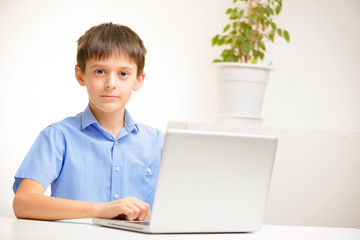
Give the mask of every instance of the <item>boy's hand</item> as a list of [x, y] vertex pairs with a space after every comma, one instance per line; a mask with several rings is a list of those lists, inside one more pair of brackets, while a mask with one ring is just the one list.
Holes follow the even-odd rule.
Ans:
[[132, 197], [127, 197], [122, 199], [107, 203], [100, 203], [95, 205], [96, 210], [98, 218], [120, 218], [131, 221], [134, 220], [138, 220], [143, 221], [141, 220], [147, 219], [151, 217], [150, 210], [150, 205], [136, 198]]

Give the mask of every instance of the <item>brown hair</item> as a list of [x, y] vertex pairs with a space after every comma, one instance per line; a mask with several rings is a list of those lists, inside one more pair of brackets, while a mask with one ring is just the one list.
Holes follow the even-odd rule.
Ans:
[[145, 61], [146, 48], [145, 48], [141, 39], [135, 32], [128, 27], [122, 25], [114, 24], [110, 22], [98, 25], [91, 28], [82, 36], [78, 39], [77, 58], [77, 64], [80, 68], [82, 72], [85, 72], [86, 64], [87, 60], [93, 57], [100, 60], [110, 57], [113, 53], [123, 54], [135, 62], [137, 66], [137, 78], [143, 72]]

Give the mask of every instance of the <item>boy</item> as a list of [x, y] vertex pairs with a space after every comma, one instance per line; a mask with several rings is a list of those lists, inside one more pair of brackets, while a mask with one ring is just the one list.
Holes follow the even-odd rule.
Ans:
[[[160, 131], [144, 125], [135, 123], [125, 107], [133, 91], [138, 91], [143, 84], [145, 75], [143, 71], [144, 67], [146, 50], [141, 39], [130, 28], [110, 23], [106, 23], [91, 28], [78, 40], [77, 61], [75, 68], [75, 75], [79, 84], [86, 87], [89, 99], [89, 104], [85, 111], [76, 116], [67, 118], [57, 123], [52, 124], [41, 132], [15, 175], [15, 180], [13, 188], [15, 195], [13, 205], [15, 215], [19, 218], [53, 220], [77, 218], [90, 218], [94, 217], [107, 218], [119, 217], [128, 220], [142, 220], [150, 217], [150, 210], [153, 199], [163, 144], [164, 136]], [[44, 195], [45, 189], [51, 184], [52, 191], [50, 197]]]

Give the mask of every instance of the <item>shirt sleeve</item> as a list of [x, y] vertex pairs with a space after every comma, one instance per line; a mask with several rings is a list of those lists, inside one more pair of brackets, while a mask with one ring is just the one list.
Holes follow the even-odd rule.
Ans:
[[43, 130], [35, 141], [19, 168], [15, 175], [15, 181], [13, 185], [13, 190], [15, 194], [22, 179], [31, 179], [36, 181], [43, 185], [45, 189], [58, 177], [62, 167], [63, 163], [63, 158], [65, 150], [65, 142], [63, 136], [60, 131], [53, 126], [49, 126]]

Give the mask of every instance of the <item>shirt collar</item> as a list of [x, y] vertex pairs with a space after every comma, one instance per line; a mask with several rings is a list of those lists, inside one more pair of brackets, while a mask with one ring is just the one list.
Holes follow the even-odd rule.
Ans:
[[99, 125], [90, 108], [89, 105], [88, 105], [82, 114], [82, 128], [83, 130], [87, 128], [89, 126], [93, 124], [97, 124]]
[[139, 132], [139, 130], [138, 126], [133, 119], [130, 114], [127, 110], [126, 108], [125, 110], [125, 123], [124, 127], [126, 130], [126, 131], [130, 133], [130, 132], [134, 131], [135, 133]]
[[[88, 105], [82, 114], [82, 128], [83, 130], [87, 128], [89, 126], [95, 124], [99, 126], [100, 126], [93, 114], [89, 106], [90, 105]], [[134, 131], [135, 133], [139, 132], [139, 130], [138, 126], [133, 119], [128, 111], [125, 108], [125, 114], [124, 112], [125, 118], [125, 123], [124, 127], [126, 131], [130, 133], [130, 132]]]

